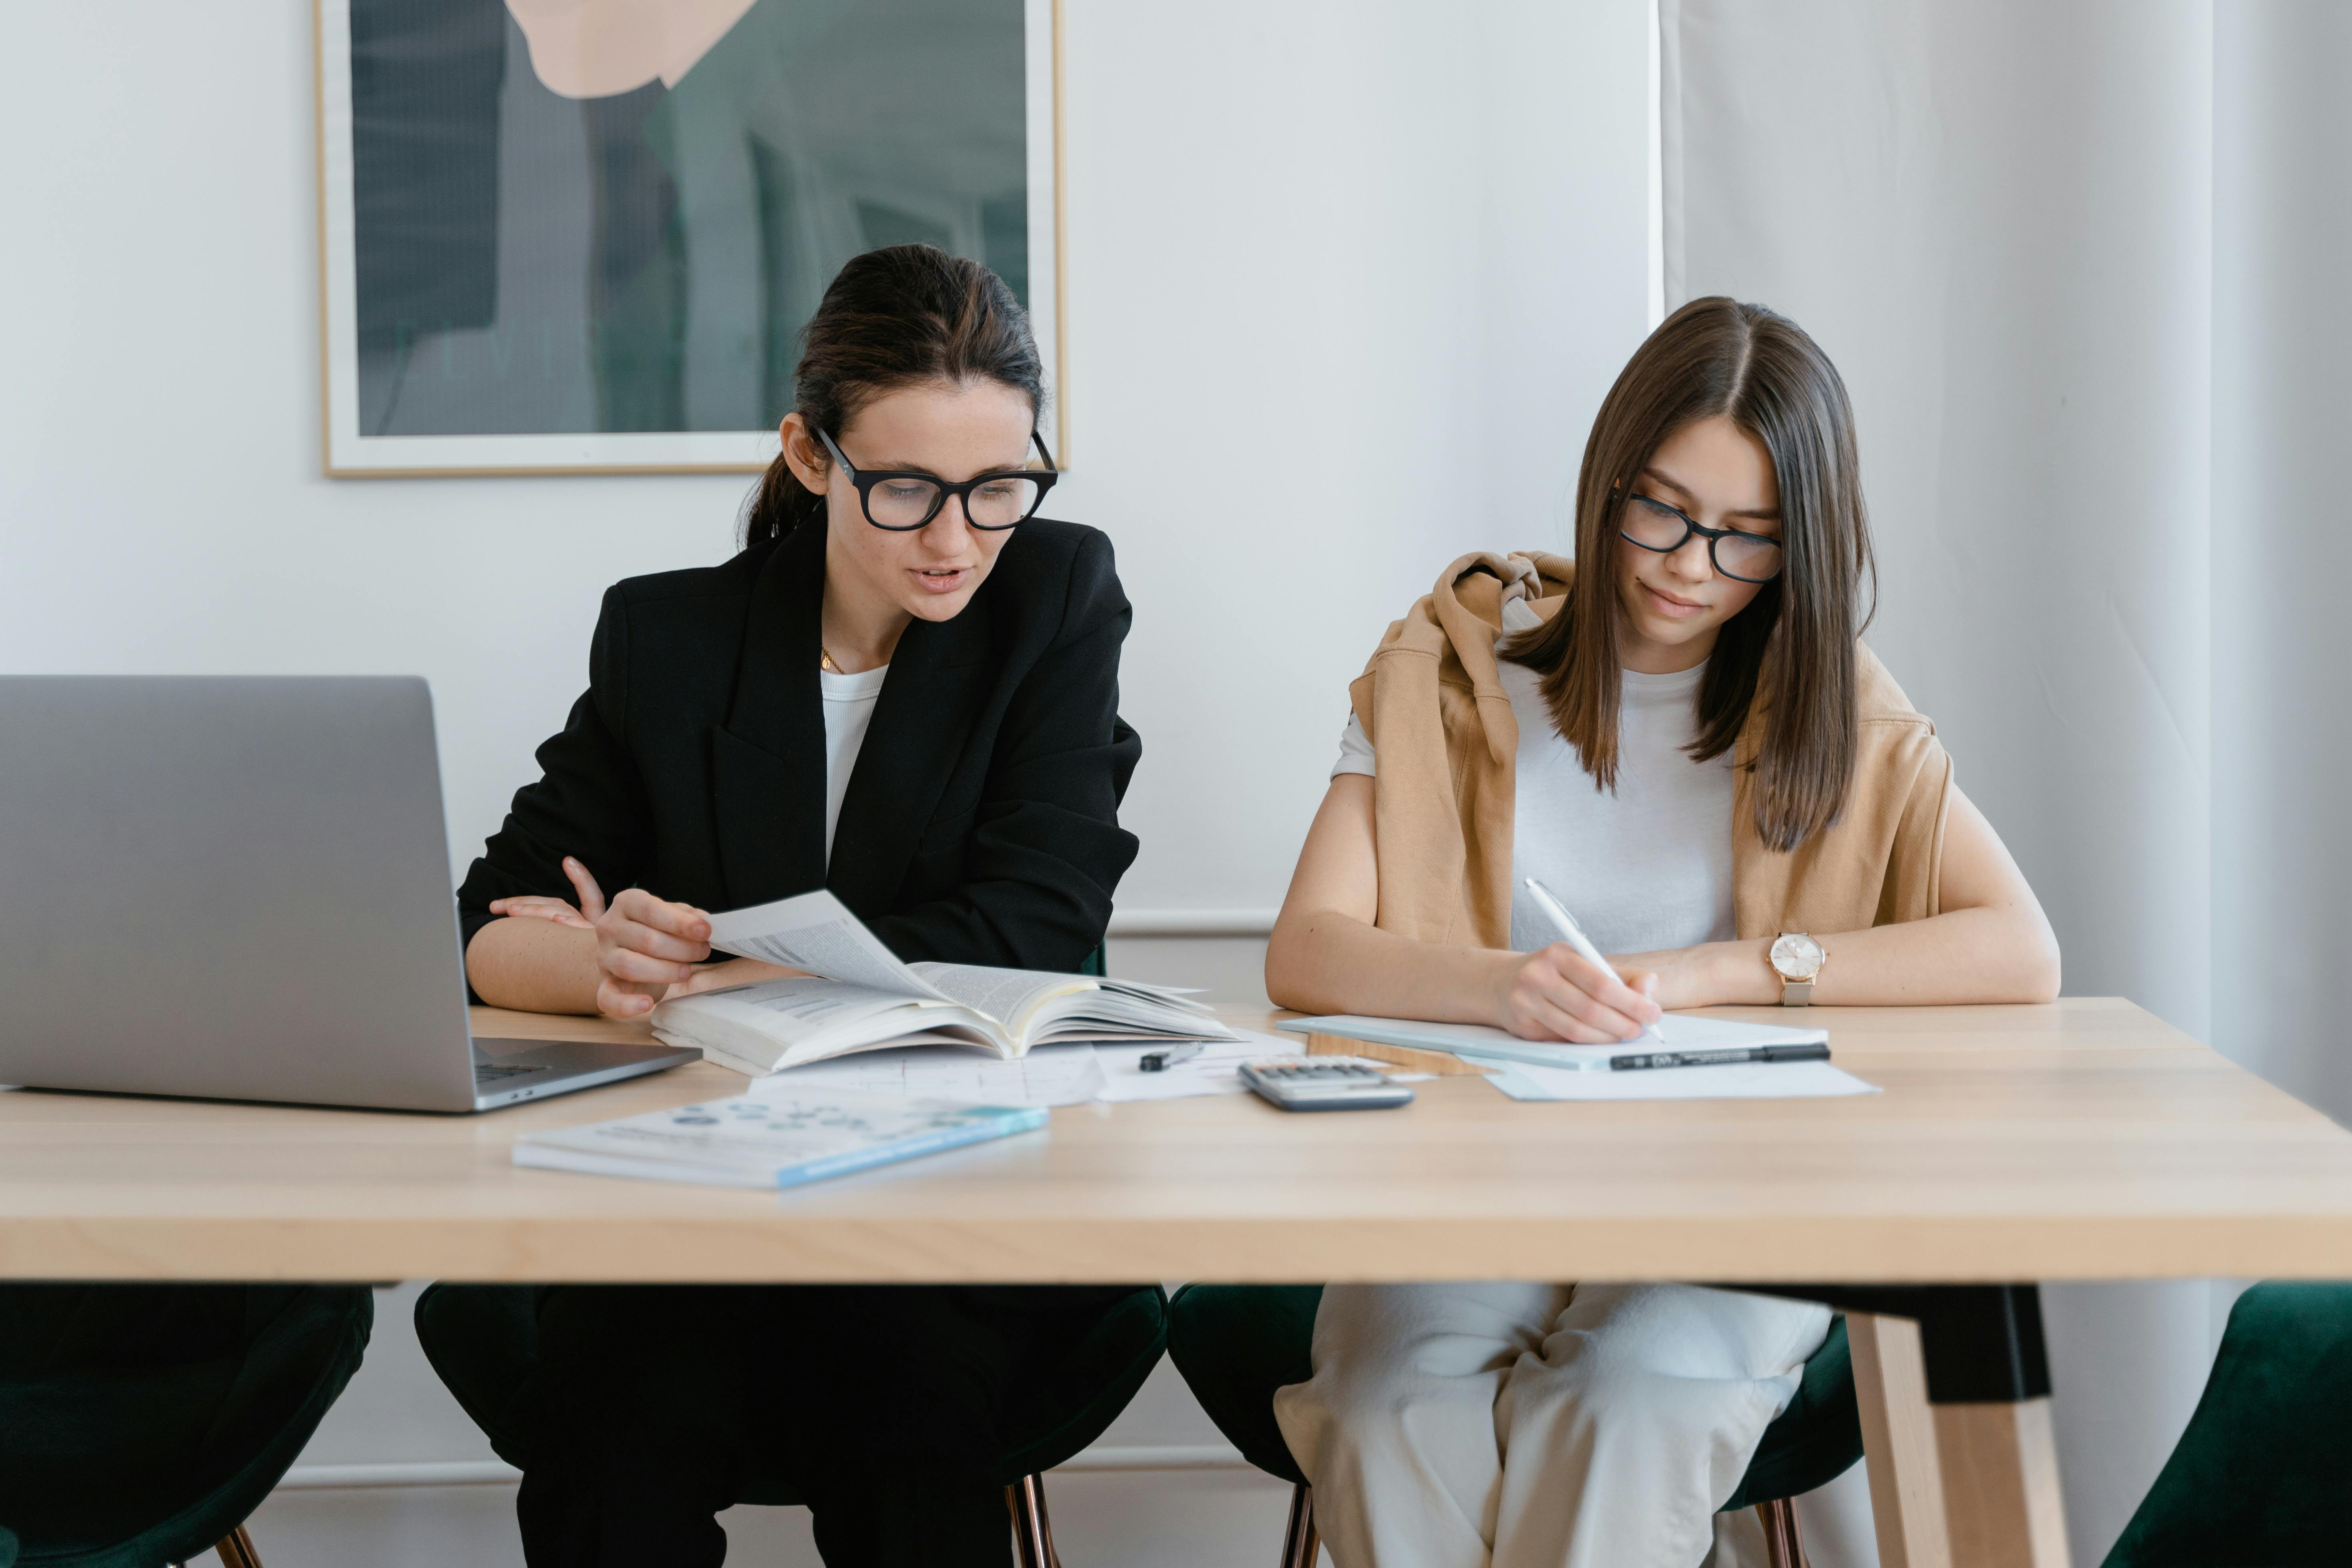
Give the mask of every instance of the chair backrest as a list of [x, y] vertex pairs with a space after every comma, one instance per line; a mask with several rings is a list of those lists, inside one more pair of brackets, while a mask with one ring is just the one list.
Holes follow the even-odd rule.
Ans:
[[2264, 1283], [2248, 1289], [2232, 1308], [2212, 1372], [2189, 1425], [2155, 1483], [2107, 1557], [2103, 1568], [2203, 1568], [2215, 1563], [2333, 1564], [2352, 1557], [2352, 1283]]

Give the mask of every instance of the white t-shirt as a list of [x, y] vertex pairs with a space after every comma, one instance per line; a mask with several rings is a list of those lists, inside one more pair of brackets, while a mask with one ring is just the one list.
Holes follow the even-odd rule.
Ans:
[[[1525, 892], [1524, 879], [1538, 878], [1567, 906], [1603, 953], [1619, 954], [1675, 949], [1736, 937], [1732, 900], [1732, 762], [1728, 753], [1700, 764], [1679, 750], [1696, 736], [1696, 698], [1706, 667], [1669, 675], [1622, 674], [1618, 783], [1614, 794], [1600, 791], [1575, 750], [1555, 731], [1533, 670], [1502, 660], [1498, 673], [1517, 722], [1510, 939], [1514, 950], [1531, 952], [1559, 938]], [[1333, 773], [1376, 773], [1372, 746], [1351, 711]]]
[[887, 665], [853, 675], [819, 670], [826, 748], [824, 828], [824, 844], [828, 867], [835, 829], [850, 777], [888, 672]]

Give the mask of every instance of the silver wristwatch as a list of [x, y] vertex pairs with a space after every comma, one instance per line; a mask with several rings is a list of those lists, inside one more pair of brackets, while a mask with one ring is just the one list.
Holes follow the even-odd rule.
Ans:
[[1782, 1005], [1803, 1006], [1811, 1004], [1815, 979], [1827, 961], [1827, 952], [1816, 940], [1803, 932], [1780, 932], [1769, 950], [1769, 962], [1782, 982]]

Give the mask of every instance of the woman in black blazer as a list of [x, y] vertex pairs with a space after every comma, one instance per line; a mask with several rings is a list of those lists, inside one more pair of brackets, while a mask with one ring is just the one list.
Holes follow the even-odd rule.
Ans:
[[[1032, 516], [1053, 475], [1032, 466], [1041, 367], [1019, 306], [993, 274], [926, 247], [895, 247], [849, 262], [810, 324], [782, 447], [746, 521], [746, 549], [725, 564], [624, 582], [607, 593], [592, 649], [590, 686], [459, 891], [469, 980], [487, 1003], [540, 1010], [642, 1015], [663, 996], [781, 973], [744, 959], [711, 963], [707, 913], [827, 887], [901, 957], [1075, 971], [1099, 942], [1135, 844], [1115, 815], [1141, 747], [1116, 712], [1118, 658], [1130, 616], [1101, 533]], [[819, 1546], [829, 1564], [1004, 1564], [1009, 1538], [1000, 1479], [985, 1474], [1020, 1365], [1083, 1335], [1126, 1288], [560, 1287], [541, 1291], [533, 1455], [518, 1503], [529, 1562], [547, 1564], [718, 1564], [726, 1542], [713, 1516], [745, 1474], [788, 1476], [813, 1507]]]

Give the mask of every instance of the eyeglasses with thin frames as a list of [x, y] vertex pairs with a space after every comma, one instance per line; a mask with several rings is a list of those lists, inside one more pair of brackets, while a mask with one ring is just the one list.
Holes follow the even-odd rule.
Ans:
[[1706, 539], [1712, 568], [1726, 577], [1748, 583], [1767, 583], [1777, 577], [1785, 567], [1785, 551], [1780, 540], [1739, 530], [1706, 528], [1664, 500], [1630, 491], [1622, 503], [1619, 529], [1622, 537], [1643, 549], [1667, 555], [1682, 548], [1694, 534]]
[[950, 496], [960, 498], [968, 525], [979, 531], [1007, 531], [1033, 517], [1059, 475], [1039, 433], [1033, 429], [1032, 439], [1048, 466], [1045, 468], [993, 471], [955, 484], [921, 471], [861, 471], [846, 458], [833, 436], [820, 428], [815, 432], [830, 456], [857, 489], [864, 516], [872, 526], [892, 531], [913, 531], [926, 527], [939, 515]]

